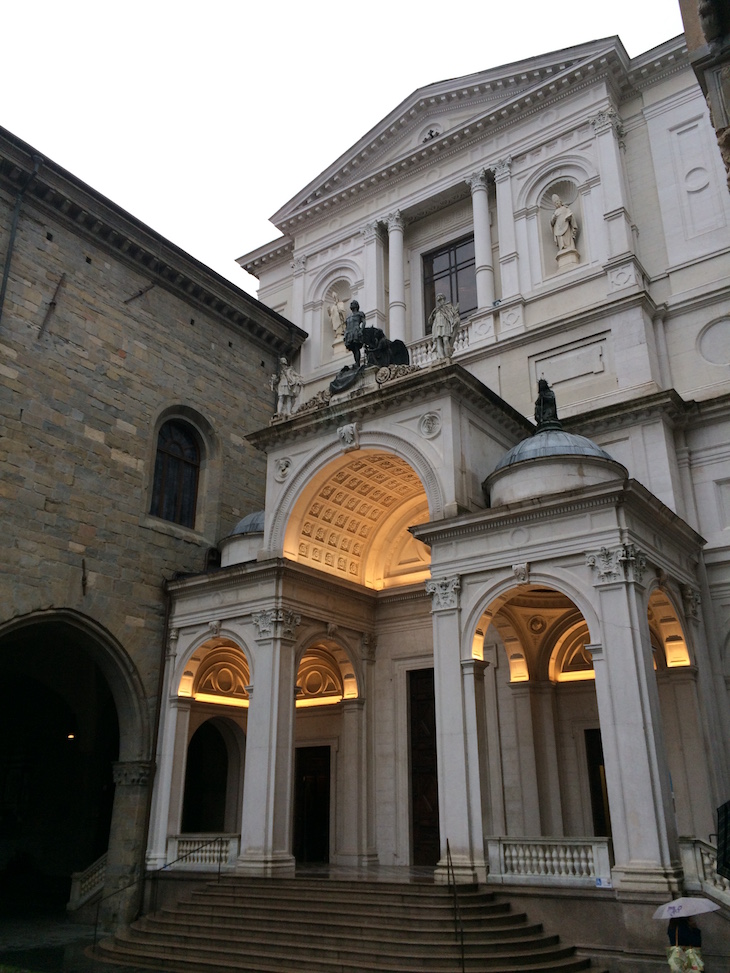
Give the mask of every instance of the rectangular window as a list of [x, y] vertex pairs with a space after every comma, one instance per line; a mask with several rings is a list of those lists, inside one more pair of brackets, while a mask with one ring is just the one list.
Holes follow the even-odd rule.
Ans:
[[442, 293], [448, 302], [458, 306], [462, 320], [477, 308], [474, 243], [473, 236], [469, 236], [447, 246], [423, 255], [424, 303], [426, 326], [426, 333], [431, 333], [429, 318], [436, 304], [436, 296]]

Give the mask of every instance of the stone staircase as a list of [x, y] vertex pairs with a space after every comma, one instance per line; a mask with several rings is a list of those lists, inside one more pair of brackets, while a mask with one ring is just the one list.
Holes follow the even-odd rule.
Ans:
[[[238, 971], [242, 973], [440, 973], [461, 973], [461, 951], [455, 935], [452, 890], [442, 885], [306, 879], [264, 879], [226, 878], [195, 892], [174, 907], [137, 920], [129, 928], [98, 944], [93, 955], [121, 966], [187, 973]], [[464, 929], [465, 971], [497, 973], [570, 973], [589, 968], [590, 960], [576, 956], [574, 948], [561, 945], [557, 936], [546, 935], [539, 924], [531, 924], [523, 913], [512, 912], [508, 902], [496, 899], [493, 892], [474, 886], [459, 886], [459, 900]]]

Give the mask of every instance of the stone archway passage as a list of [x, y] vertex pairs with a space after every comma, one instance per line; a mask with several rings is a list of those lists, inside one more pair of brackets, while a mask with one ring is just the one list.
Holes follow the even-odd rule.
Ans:
[[0, 712], [0, 816], [3, 840], [0, 847], [0, 905], [19, 910], [63, 907], [68, 902], [71, 873], [85, 869], [107, 851], [115, 790], [112, 767], [119, 756], [119, 725], [113, 696], [103, 673], [90, 654], [89, 636], [62, 622], [47, 621], [17, 628], [0, 638], [0, 662], [6, 694]]

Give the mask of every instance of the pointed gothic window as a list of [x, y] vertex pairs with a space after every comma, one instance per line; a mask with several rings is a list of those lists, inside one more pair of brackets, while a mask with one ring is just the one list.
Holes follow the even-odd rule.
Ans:
[[448, 302], [459, 306], [459, 312], [462, 319], [477, 308], [474, 240], [472, 235], [447, 246], [423, 255], [424, 286], [424, 307], [427, 334], [430, 330], [428, 320], [435, 306], [437, 294], [443, 294]]
[[200, 449], [197, 435], [191, 426], [180, 420], [168, 420], [161, 428], [158, 438], [151, 507], [149, 512], [154, 516], [191, 528], [195, 527], [195, 518], [200, 462]]

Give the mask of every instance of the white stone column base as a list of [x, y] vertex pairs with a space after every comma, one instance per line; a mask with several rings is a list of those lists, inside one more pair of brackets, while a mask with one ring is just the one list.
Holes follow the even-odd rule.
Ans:
[[265, 856], [242, 855], [236, 860], [235, 869], [235, 874], [248, 876], [269, 878], [274, 877], [284, 877], [293, 876], [295, 872], [295, 858], [291, 855], [276, 855], [271, 857]]
[[[486, 883], [488, 868], [486, 862], [477, 862], [466, 860], [459, 861], [452, 859], [453, 874], [455, 882], [460, 885], [464, 884]], [[437, 865], [434, 875], [435, 884], [449, 884], [450, 878], [447, 860], [443, 857]]]
[[637, 863], [628, 865], [614, 866], [611, 870], [611, 875], [614, 888], [620, 892], [659, 893], [670, 898], [673, 894], [681, 891], [683, 887], [683, 871], [678, 862], [673, 868], [662, 868], [653, 863]]

